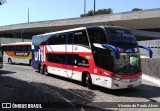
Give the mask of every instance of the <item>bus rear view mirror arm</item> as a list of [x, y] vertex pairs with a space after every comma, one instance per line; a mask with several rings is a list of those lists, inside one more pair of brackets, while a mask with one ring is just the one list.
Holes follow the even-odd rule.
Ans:
[[152, 50], [150, 48], [146, 46], [137, 46], [140, 48], [146, 49], [149, 53], [150, 58], [152, 58], [153, 54]]
[[113, 50], [114, 56], [115, 54], [116, 59], [119, 59], [120, 57], [120, 53], [118, 48], [112, 45], [108, 44], [101, 44], [102, 46]]

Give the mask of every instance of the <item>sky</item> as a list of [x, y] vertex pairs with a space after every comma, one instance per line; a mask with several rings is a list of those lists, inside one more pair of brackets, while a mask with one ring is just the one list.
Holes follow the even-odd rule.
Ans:
[[[80, 15], [84, 13], [84, 0], [5, 0], [8, 2], [3, 5], [0, 6], [0, 26], [16, 24], [23, 23], [27, 23], [28, 21], [28, 8], [29, 10], [29, 21], [32, 22], [48, 20], [52, 20], [63, 19], [80, 17]], [[147, 9], [160, 8], [160, 0], [96, 0], [96, 10], [101, 9], [107, 8], [111, 8], [113, 11], [113, 13], [125, 12], [130, 11], [134, 8], [140, 8], [144, 10]], [[90, 11], [88, 10], [93, 10], [93, 6], [94, 0], [86, 0], [86, 12]]]

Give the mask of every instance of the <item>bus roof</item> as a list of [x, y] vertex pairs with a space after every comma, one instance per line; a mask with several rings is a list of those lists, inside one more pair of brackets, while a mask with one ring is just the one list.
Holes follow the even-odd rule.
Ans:
[[73, 31], [79, 30], [86, 29], [85, 27], [81, 27], [77, 28], [71, 29], [59, 31], [47, 33], [36, 35], [38, 36], [42, 36], [54, 34], [63, 33]]
[[90, 28], [103, 27], [113, 28], [124, 29], [129, 30], [129, 28], [122, 27], [118, 26], [104, 25], [100, 25], [98, 26], [88, 26], [76, 28], [66, 30], [58, 31], [47, 33], [36, 35], [37, 36], [41, 37], [42, 36], [55, 34], [68, 32], [73, 31], [81, 30]]
[[119, 26], [107, 25], [104, 25], [100, 26], [88, 26], [85, 28], [93, 28], [97, 27], [110, 28], [120, 29], [124, 29], [129, 30], [129, 28]]
[[17, 42], [15, 43], [11, 43], [5, 44], [1, 44], [1, 46], [8, 46], [13, 45], [11, 46], [20, 45], [32, 45], [32, 42]]

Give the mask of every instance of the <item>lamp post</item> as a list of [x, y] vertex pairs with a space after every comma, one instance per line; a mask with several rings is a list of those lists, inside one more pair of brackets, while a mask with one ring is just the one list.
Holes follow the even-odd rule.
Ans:
[[94, 10], [93, 14], [95, 15], [96, 4], [96, 0], [94, 0]]
[[27, 9], [28, 17], [28, 24], [29, 22], [29, 9], [30, 8], [26, 7], [28, 10]]
[[21, 34], [22, 43], [23, 41], [24, 43], [23, 33], [25, 29], [22, 29]]

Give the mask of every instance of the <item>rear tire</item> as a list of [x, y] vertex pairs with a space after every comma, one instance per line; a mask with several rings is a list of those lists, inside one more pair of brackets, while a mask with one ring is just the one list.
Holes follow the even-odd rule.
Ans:
[[49, 75], [46, 64], [43, 69], [44, 73], [44, 75], [48, 76]]
[[92, 89], [93, 84], [92, 86], [92, 80], [90, 74], [87, 74], [86, 79], [86, 84], [89, 89]]
[[40, 67], [40, 74], [44, 74], [44, 70], [43, 67]]
[[38, 72], [41, 73], [41, 65], [39, 63], [38, 68]]
[[8, 60], [8, 64], [12, 64], [12, 59], [10, 57]]

